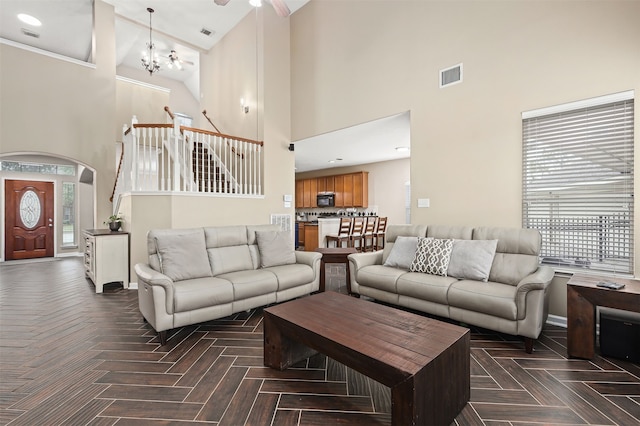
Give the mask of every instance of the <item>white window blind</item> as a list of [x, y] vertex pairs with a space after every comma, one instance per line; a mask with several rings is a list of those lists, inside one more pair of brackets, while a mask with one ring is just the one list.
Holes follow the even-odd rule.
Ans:
[[633, 240], [634, 108], [633, 92], [624, 92], [631, 95], [602, 98], [602, 102], [592, 100], [582, 105], [569, 104], [569, 108], [555, 107], [546, 114], [523, 113], [523, 227], [538, 229], [542, 235], [541, 262], [561, 268], [602, 271], [625, 274], [633, 274]]

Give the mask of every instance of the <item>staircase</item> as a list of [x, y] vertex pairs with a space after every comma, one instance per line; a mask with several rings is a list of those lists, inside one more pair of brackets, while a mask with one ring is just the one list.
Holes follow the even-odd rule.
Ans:
[[224, 171], [217, 165], [215, 160], [207, 145], [200, 142], [194, 142], [194, 148], [192, 151], [192, 168], [194, 172], [194, 179], [196, 183], [198, 192], [235, 193], [234, 187], [231, 183], [228, 173]]

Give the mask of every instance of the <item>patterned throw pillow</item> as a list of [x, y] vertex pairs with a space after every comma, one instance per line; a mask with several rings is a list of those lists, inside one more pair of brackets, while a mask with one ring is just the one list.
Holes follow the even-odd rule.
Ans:
[[410, 271], [426, 273], [434, 275], [447, 276], [447, 272], [453, 245], [453, 239], [437, 239], [428, 237], [419, 239], [415, 257], [411, 265]]

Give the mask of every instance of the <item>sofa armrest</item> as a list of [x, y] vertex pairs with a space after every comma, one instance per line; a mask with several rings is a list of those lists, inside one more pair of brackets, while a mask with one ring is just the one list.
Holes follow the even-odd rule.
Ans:
[[[517, 316], [519, 320], [523, 319], [527, 315], [526, 310], [527, 296], [530, 291], [542, 290], [545, 294], [555, 274], [553, 269], [547, 266], [540, 266], [535, 272], [525, 277], [519, 282], [516, 288], [516, 296]], [[546, 306], [541, 307], [543, 314], [548, 310]], [[547, 302], [547, 298], [545, 295], [542, 299], [546, 305]]]
[[545, 290], [552, 280], [554, 276], [554, 270], [547, 266], [540, 266], [535, 272], [522, 279], [517, 286], [517, 293], [525, 293], [532, 290]]
[[317, 252], [295, 251], [296, 263], [304, 264], [308, 265], [314, 269], [316, 262], [320, 260], [323, 254]]
[[138, 288], [141, 289], [145, 283], [146, 284], [155, 287], [153, 286], [161, 287], [164, 291], [166, 299], [165, 302], [165, 306], [166, 312], [172, 314], [173, 312], [173, 304], [174, 292], [173, 281], [167, 276], [153, 269], [148, 264], [139, 263], [134, 266], [134, 269], [139, 279]]
[[382, 265], [382, 252], [380, 249], [379, 251], [362, 253], [354, 253], [347, 256], [349, 260], [353, 270], [356, 271], [366, 266], [378, 264], [378, 265]]

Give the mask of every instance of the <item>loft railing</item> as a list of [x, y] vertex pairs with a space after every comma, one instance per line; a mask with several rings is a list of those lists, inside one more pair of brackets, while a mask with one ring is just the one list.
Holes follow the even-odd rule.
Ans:
[[120, 194], [126, 192], [184, 192], [246, 197], [250, 197], [263, 195], [263, 142], [180, 125], [174, 118], [174, 124], [139, 124], [134, 116], [131, 127], [123, 129], [124, 138], [123, 159], [117, 178], [114, 199]]

